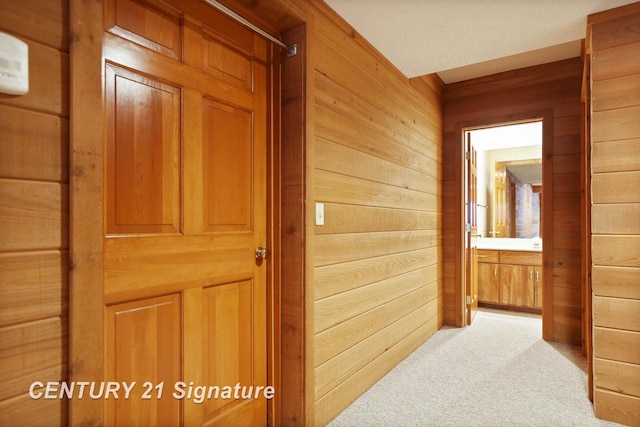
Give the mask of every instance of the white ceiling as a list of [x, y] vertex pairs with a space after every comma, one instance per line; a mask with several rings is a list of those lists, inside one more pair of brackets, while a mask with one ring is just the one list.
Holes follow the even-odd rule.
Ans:
[[328, 4], [401, 71], [409, 78], [433, 73], [437, 73], [446, 84], [500, 72], [580, 56], [580, 40], [585, 38], [587, 15], [634, 2], [638, 0], [324, 0]]
[[483, 151], [542, 145], [542, 121], [536, 121], [534, 122], [477, 129], [470, 131], [471, 135], [471, 139], [476, 150]]

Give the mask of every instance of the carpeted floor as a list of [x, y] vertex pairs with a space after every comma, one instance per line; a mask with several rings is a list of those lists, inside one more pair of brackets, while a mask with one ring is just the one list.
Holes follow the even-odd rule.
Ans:
[[617, 424], [595, 419], [587, 391], [586, 361], [578, 347], [545, 342], [541, 338], [541, 320], [539, 316], [520, 314], [498, 310], [481, 310], [472, 325], [466, 328], [444, 327], [376, 384], [330, 423], [331, 427], [356, 426], [616, 426]]

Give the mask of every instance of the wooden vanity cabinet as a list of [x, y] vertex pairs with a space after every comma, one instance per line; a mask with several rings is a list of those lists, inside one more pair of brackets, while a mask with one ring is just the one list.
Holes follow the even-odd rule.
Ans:
[[500, 303], [500, 295], [499, 264], [495, 263], [490, 263], [478, 262], [478, 298], [479, 302], [483, 302]]
[[542, 306], [542, 256], [541, 252], [493, 250], [478, 250], [478, 294], [479, 302], [489, 306], [503, 306], [511, 308], [519, 308], [540, 310]]
[[533, 275], [534, 281], [534, 307], [540, 309], [542, 308], [543, 292], [543, 278], [542, 269], [541, 265], [539, 266], [535, 266]]

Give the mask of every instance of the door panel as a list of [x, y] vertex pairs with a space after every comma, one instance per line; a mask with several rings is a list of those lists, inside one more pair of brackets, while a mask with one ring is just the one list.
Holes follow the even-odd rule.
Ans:
[[205, 225], [205, 231], [236, 231], [251, 230], [253, 221], [252, 215], [252, 112], [232, 105], [221, 103], [206, 97], [203, 101], [203, 114], [204, 164], [208, 167], [204, 169]]
[[120, 381], [165, 382], [165, 398], [119, 400], [106, 410], [106, 423], [124, 425], [266, 424], [266, 401], [262, 393], [259, 398], [210, 398], [200, 404], [170, 397], [177, 381], [198, 387], [266, 386], [266, 263], [256, 263], [254, 248], [266, 245], [266, 188], [269, 47], [263, 39], [199, 1], [190, 2], [150, 0], [106, 0], [107, 26], [104, 39], [106, 144], [103, 290], [107, 323], [104, 356], [111, 375]]
[[182, 13], [177, 9], [159, 0], [136, 1], [132, 0], [113, 0], [108, 2], [105, 11], [105, 22], [107, 30], [114, 34], [168, 56], [177, 59], [182, 58], [182, 48], [181, 25]]
[[533, 295], [534, 304], [533, 304], [535, 308], [542, 308], [543, 294], [543, 278], [542, 267], [535, 266], [534, 273], [535, 274], [534, 279], [534, 297]]
[[533, 282], [532, 277], [533, 267], [525, 265], [518, 265], [500, 264], [499, 273], [502, 293], [500, 303], [505, 304], [519, 306], [533, 306]]
[[500, 303], [500, 285], [498, 277], [498, 264], [490, 263], [478, 263], [478, 298], [479, 302]]
[[[204, 292], [204, 327], [205, 333], [203, 338], [205, 366], [204, 379], [207, 384], [233, 387], [237, 384], [255, 388], [264, 384], [263, 380], [266, 374], [266, 360], [263, 354], [256, 354], [264, 344], [265, 331], [260, 322], [251, 322], [255, 317], [254, 306], [264, 306], [264, 302], [254, 300], [263, 297], [261, 293], [254, 293], [254, 285], [250, 279], [242, 282], [233, 283], [207, 288]], [[263, 400], [249, 409], [245, 400], [220, 399], [207, 401], [205, 405], [205, 422], [226, 417], [235, 410], [243, 414], [243, 419], [248, 413], [259, 412], [266, 412], [266, 405]], [[252, 414], [251, 418], [244, 419], [243, 423], [254, 419]]]
[[107, 381], [114, 381], [131, 383], [135, 381], [128, 399], [124, 399], [124, 390], [119, 391], [119, 399], [106, 399], [108, 425], [177, 425], [181, 418], [181, 405], [179, 400], [173, 399], [171, 395], [173, 384], [180, 380], [181, 368], [181, 333], [180, 329], [181, 309], [180, 295], [175, 294], [167, 296], [108, 306], [106, 312], [107, 370], [106, 368]]
[[106, 75], [107, 134], [106, 138], [107, 160], [106, 210], [108, 235], [138, 233], [176, 233], [180, 231], [180, 125], [180, 89], [107, 63]]
[[471, 133], [466, 131], [465, 146], [466, 159], [465, 166], [465, 204], [466, 206], [465, 213], [466, 235], [465, 233], [466, 262], [465, 260], [466, 292], [467, 302], [466, 306], [467, 314], [467, 324], [471, 324], [478, 310], [478, 268], [477, 225], [477, 153], [471, 140]]

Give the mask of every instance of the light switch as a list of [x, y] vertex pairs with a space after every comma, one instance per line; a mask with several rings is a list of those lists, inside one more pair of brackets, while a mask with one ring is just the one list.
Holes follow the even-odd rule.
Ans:
[[320, 226], [324, 225], [324, 204], [322, 203], [316, 203], [316, 211], [315, 209], [316, 215], [316, 225]]

